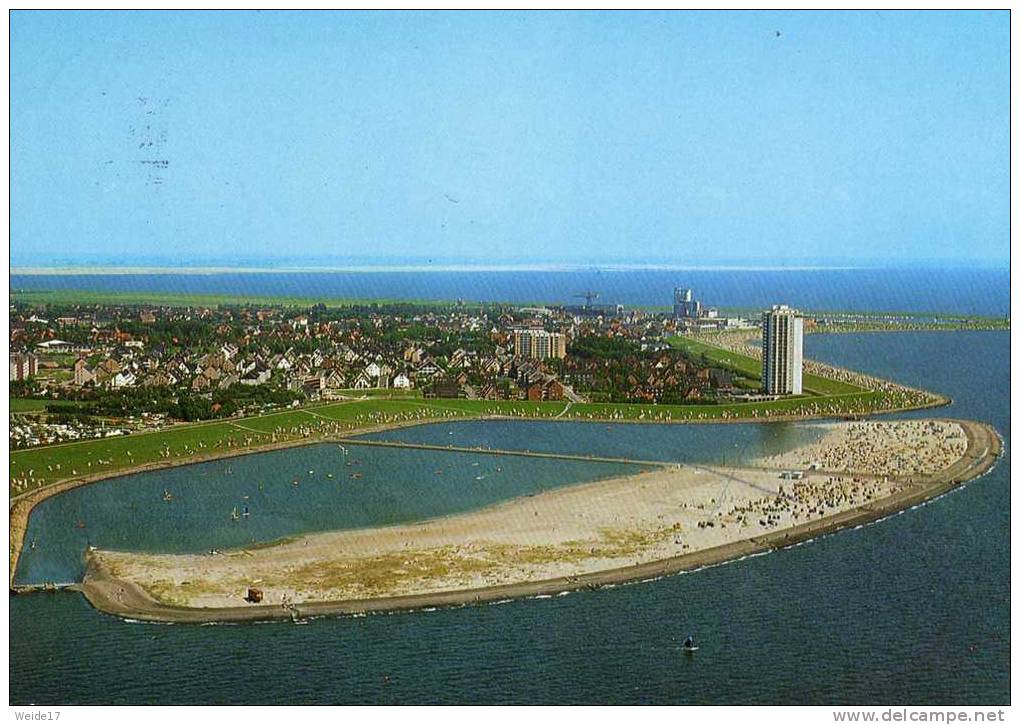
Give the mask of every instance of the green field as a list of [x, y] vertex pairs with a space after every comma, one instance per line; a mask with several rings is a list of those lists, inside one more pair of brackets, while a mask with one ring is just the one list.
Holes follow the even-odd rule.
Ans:
[[[752, 357], [690, 338], [677, 336], [668, 339], [670, 345], [693, 356], [703, 356], [710, 364], [727, 369], [754, 380], [760, 380], [762, 372], [761, 361]], [[864, 392], [863, 388], [847, 383], [804, 372], [803, 385], [806, 391], [820, 396], [839, 395]]]
[[10, 405], [9, 409], [11, 413], [44, 411], [47, 405], [54, 402], [53, 400], [41, 399], [19, 398], [13, 398], [8, 401]]

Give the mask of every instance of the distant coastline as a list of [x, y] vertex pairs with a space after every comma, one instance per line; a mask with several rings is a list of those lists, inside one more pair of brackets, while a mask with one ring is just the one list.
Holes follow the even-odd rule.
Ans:
[[338, 273], [448, 272], [465, 273], [507, 272], [664, 271], [761, 271], [766, 272], [847, 271], [872, 268], [852, 265], [718, 265], [558, 263], [478, 264], [463, 263], [459, 264], [444, 263], [438, 264], [359, 264], [316, 266], [130, 266], [89, 265], [75, 266], [10, 266], [10, 275], [38, 276], [109, 275], [251, 274]]
[[[698, 298], [727, 315], [758, 314], [779, 299], [803, 311], [983, 317], [1009, 316], [1009, 274], [1006, 268], [983, 266], [961, 267], [883, 267], [810, 264], [781, 266], [765, 261], [728, 264], [659, 264], [522, 261], [510, 263], [451, 260], [341, 260], [327, 265], [288, 259], [273, 267], [242, 259], [179, 267], [160, 260], [136, 264], [113, 261], [91, 265], [50, 259], [12, 266], [8, 287], [16, 298], [35, 303], [116, 303], [160, 304], [190, 299], [199, 304], [268, 304], [278, 300], [309, 305], [327, 302], [442, 304], [443, 300], [463, 304], [565, 305], [580, 307], [589, 292], [600, 307], [667, 311], [671, 309], [673, 289], [678, 286], [695, 288]], [[952, 296], [938, 293], [951, 288]]]

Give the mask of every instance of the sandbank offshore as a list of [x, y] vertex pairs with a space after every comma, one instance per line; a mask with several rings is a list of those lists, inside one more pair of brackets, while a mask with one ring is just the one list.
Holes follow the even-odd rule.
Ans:
[[[540, 493], [477, 511], [414, 524], [315, 534], [271, 545], [200, 555], [165, 555], [104, 551], [89, 552], [83, 591], [96, 608], [133, 619], [191, 622], [260, 620], [454, 605], [591, 588], [688, 570], [790, 545], [838, 529], [872, 521], [927, 500], [991, 469], [1002, 447], [997, 434], [987, 425], [966, 421], [924, 420], [827, 424], [823, 440], [745, 468], [669, 465], [645, 473]], [[249, 586], [265, 593], [261, 605], [243, 602]], [[782, 477], [783, 470], [808, 468], [801, 479]]]

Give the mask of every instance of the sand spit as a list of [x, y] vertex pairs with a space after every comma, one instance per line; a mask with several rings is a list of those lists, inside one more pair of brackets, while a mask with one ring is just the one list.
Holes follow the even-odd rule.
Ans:
[[[90, 551], [83, 591], [96, 608], [134, 619], [191, 622], [259, 620], [451, 605], [548, 594], [648, 578], [709, 565], [785, 546], [841, 528], [871, 521], [931, 498], [990, 469], [1001, 449], [997, 434], [985, 424], [951, 421], [906, 421], [832, 424], [820, 442], [767, 461], [769, 467], [670, 466], [635, 475], [544, 492], [474, 512], [406, 525], [316, 534], [270, 546], [201, 555], [159, 555], [104, 551]], [[849, 460], [864, 470], [813, 470], [800, 479], [783, 478], [779, 467], [802, 460], [830, 464], [847, 460], [840, 446], [871, 451]], [[919, 437], [930, 443], [929, 457], [910, 464], [900, 450]], [[257, 587], [265, 594], [262, 604], [247, 604], [243, 598], [249, 587]], [[897, 462], [897, 473], [888, 476], [880, 467], [887, 461]]]

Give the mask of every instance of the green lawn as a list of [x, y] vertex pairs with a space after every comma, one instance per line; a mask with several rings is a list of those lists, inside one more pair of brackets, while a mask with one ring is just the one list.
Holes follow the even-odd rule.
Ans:
[[10, 412], [13, 413], [39, 411], [43, 411], [48, 404], [54, 402], [54, 400], [22, 398], [10, 398]]
[[760, 361], [749, 356], [712, 345], [687, 337], [676, 336], [668, 338], [667, 342], [674, 348], [694, 357], [704, 356], [711, 364], [724, 368], [748, 378], [761, 380], [761, 365]]
[[[690, 338], [677, 336], [667, 340], [671, 346], [695, 356], [704, 356], [711, 364], [727, 369], [754, 380], [761, 380], [761, 361], [755, 358]], [[831, 395], [839, 395], [863, 392], [863, 388], [847, 383], [807, 373], [803, 374], [803, 384], [806, 391], [824, 396]]]

